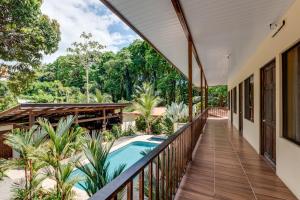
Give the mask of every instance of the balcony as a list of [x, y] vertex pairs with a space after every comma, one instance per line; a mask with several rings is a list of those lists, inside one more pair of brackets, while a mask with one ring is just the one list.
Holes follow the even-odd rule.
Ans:
[[[149, 154], [95, 194], [91, 199], [93, 200], [100, 199], [179, 199], [187, 200], [192, 199], [232, 199], [236, 200], [251, 199], [278, 199], [295, 200], [297, 199], [277, 176], [273, 168], [262, 156], [258, 154], [244, 138], [240, 136], [238, 130], [232, 126], [224, 116], [224, 109], [217, 110], [213, 109], [210, 111], [206, 110], [192, 121], [181, 129], [174, 135]], [[213, 117], [208, 117], [208, 113], [213, 113]], [[216, 117], [216, 113], [221, 114]]]

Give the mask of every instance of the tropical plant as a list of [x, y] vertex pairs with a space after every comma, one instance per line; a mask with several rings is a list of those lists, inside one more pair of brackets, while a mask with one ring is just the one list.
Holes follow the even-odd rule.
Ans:
[[141, 116], [144, 118], [146, 125], [146, 133], [151, 133], [151, 124], [157, 119], [152, 116], [152, 112], [153, 110], [160, 102], [161, 101], [159, 97], [154, 91], [154, 89], [151, 84], [147, 83], [145, 83], [141, 86], [143, 87], [137, 87], [137, 96], [133, 105], [134, 105], [135, 109], [140, 112]]
[[15, 197], [18, 199], [19, 197], [25, 199], [30, 199], [35, 197], [41, 190], [41, 183], [46, 177], [37, 172], [44, 167], [44, 164], [38, 161], [36, 157], [42, 150], [44, 142], [46, 138], [46, 134], [40, 130], [37, 126], [33, 126], [29, 131], [19, 129], [15, 129], [10, 133], [5, 135], [5, 142], [8, 146], [12, 147], [12, 149], [20, 154], [20, 158], [16, 158], [11, 160], [7, 160], [7, 161], [3, 163], [8, 168], [24, 168], [25, 176], [24, 180], [21, 180], [21, 183], [15, 185], [15, 192], [23, 194], [23, 196]]
[[83, 183], [79, 183], [89, 196], [91, 196], [115, 178], [122, 173], [126, 166], [125, 164], [121, 164], [113, 171], [110, 170], [110, 163], [108, 159], [109, 152], [113, 144], [114, 143], [108, 143], [104, 145], [102, 139], [101, 135], [94, 132], [92, 136], [88, 135], [83, 146], [83, 151], [85, 156], [88, 160], [90, 164], [78, 163], [77, 166], [78, 169], [85, 174], [85, 178]]
[[188, 117], [188, 109], [187, 105], [186, 105], [182, 102], [181, 102], [178, 104], [173, 102], [170, 106], [167, 106], [166, 115], [166, 117], [170, 119], [173, 123], [184, 122], [186, 122]]
[[95, 101], [98, 103], [108, 103], [112, 102], [112, 96], [108, 94], [104, 93], [100, 93], [102, 92], [98, 89], [95, 90], [95, 95], [94, 95], [95, 97]]
[[171, 119], [165, 116], [164, 116], [162, 120], [161, 121], [162, 132], [160, 133], [164, 134], [168, 135], [168, 136], [173, 134], [174, 132], [174, 125]]
[[[47, 164], [46, 171], [46, 176], [55, 181], [55, 188], [51, 191], [57, 199], [65, 200], [70, 199], [74, 196], [74, 192], [72, 190], [73, 186], [81, 179], [76, 176], [72, 176], [72, 172], [75, 168], [75, 166], [79, 159], [75, 154], [75, 153], [79, 151], [83, 141], [82, 139], [85, 132], [80, 126], [72, 126], [76, 117], [71, 116], [67, 116], [69, 117], [59, 119], [56, 130], [47, 119], [38, 119], [38, 123], [40, 124], [41, 128], [41, 132], [48, 135], [49, 139], [46, 147], [43, 152], [37, 155], [38, 159]], [[69, 161], [65, 162], [66, 158]]]

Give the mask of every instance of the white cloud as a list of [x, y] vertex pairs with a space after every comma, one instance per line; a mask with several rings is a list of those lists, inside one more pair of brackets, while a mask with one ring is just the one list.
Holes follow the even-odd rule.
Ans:
[[[61, 55], [66, 54], [66, 49], [75, 41], [79, 41], [80, 35], [83, 31], [92, 33], [95, 40], [100, 42], [108, 48], [105, 50], [118, 51], [120, 47], [128, 44], [138, 37], [135, 33], [128, 33], [128, 27], [117, 17], [112, 13], [107, 11], [103, 4], [98, 0], [44, 0], [42, 7], [42, 12], [47, 15], [51, 18], [56, 20], [60, 23], [61, 39], [58, 51], [51, 55], [44, 56], [44, 62], [50, 62], [54, 60]], [[109, 29], [113, 25], [117, 25], [119, 29], [125, 31], [115, 32], [110, 32]]]

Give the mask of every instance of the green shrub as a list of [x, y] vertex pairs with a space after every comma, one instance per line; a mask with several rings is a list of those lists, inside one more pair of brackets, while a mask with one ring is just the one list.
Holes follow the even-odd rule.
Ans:
[[129, 126], [127, 130], [123, 131], [122, 136], [130, 136], [135, 135], [135, 131], [133, 127]]
[[161, 118], [159, 118], [155, 120], [151, 125], [151, 133], [156, 135], [157, 134], [162, 134], [162, 129], [161, 120], [162, 122]]
[[102, 134], [104, 141], [108, 142], [112, 141], [116, 139], [113, 134], [109, 131], [108, 130], [104, 130], [103, 132], [102, 130]]
[[173, 134], [174, 132], [174, 125], [171, 119], [167, 117], [164, 117], [162, 120], [161, 124], [162, 128], [162, 133], [168, 135], [168, 136]]
[[145, 131], [146, 129], [146, 122], [143, 116], [138, 116], [140, 117], [137, 117], [135, 121], [137, 130], [140, 131]]
[[123, 136], [123, 133], [121, 127], [118, 125], [113, 125], [112, 130], [111, 128], [111, 133], [115, 138], [116, 139], [117, 139]]

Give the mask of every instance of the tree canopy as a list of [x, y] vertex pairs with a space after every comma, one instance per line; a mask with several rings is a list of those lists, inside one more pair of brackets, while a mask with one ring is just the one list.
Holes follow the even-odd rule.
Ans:
[[17, 79], [23, 82], [30, 80], [28, 76], [25, 78], [19, 74], [26, 74], [33, 76], [32, 69], [39, 67], [41, 63], [41, 60], [44, 54], [52, 54], [57, 50], [60, 39], [60, 33], [58, 21], [50, 19], [47, 15], [42, 14], [41, 9], [42, 0], [0, 0], [0, 59], [2, 60], [1, 65], [1, 76], [9, 74], [9, 77]]

